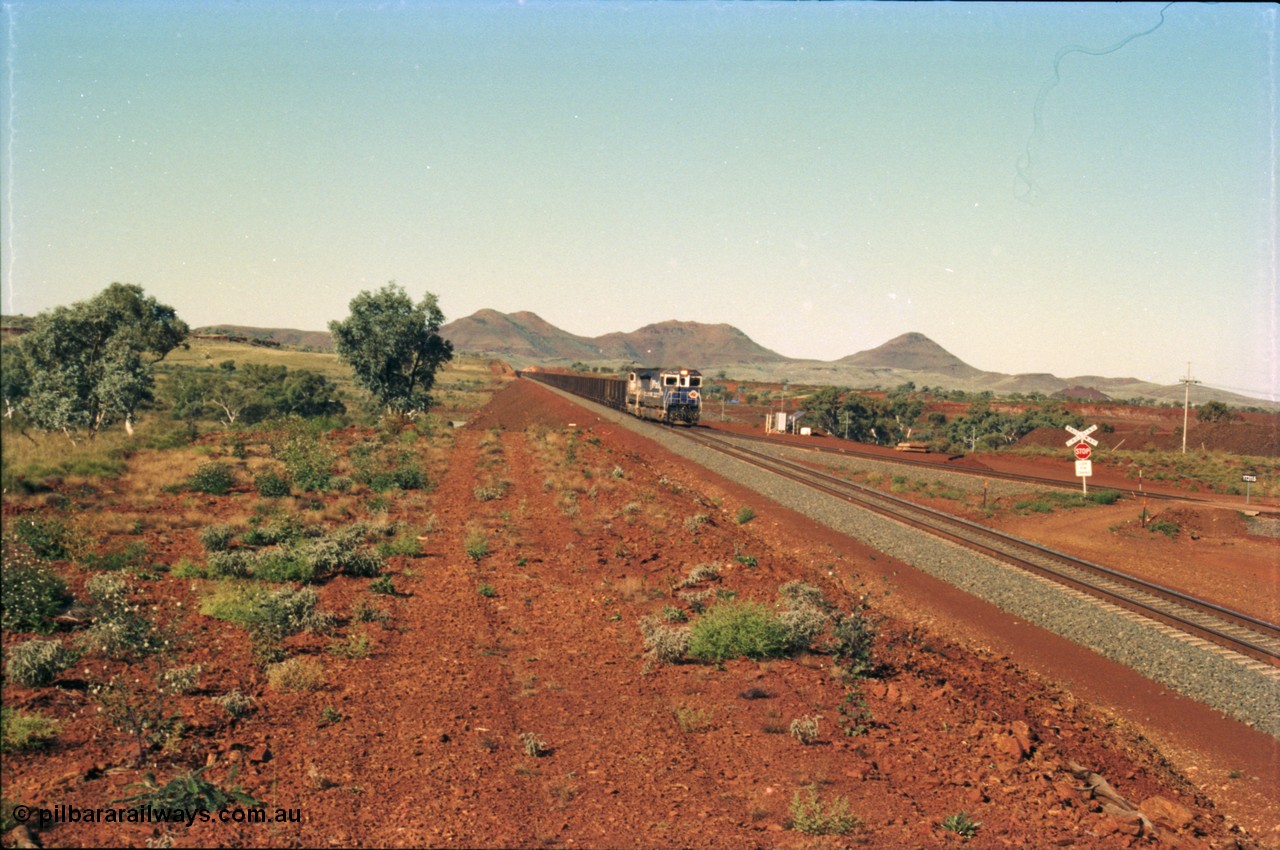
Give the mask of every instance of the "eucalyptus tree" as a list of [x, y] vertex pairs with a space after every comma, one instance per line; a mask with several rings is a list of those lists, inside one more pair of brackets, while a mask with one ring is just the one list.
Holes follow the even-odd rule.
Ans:
[[189, 329], [172, 308], [158, 302], [134, 284], [114, 283], [93, 298], [44, 312], [35, 317], [32, 330], [19, 339], [18, 355], [25, 368], [26, 384], [15, 405], [38, 430], [61, 431], [74, 441], [81, 431], [91, 438], [118, 418], [131, 435], [139, 406], [151, 398], [154, 384], [153, 365], [185, 341]]
[[431, 402], [430, 392], [434, 385], [436, 371], [453, 357], [452, 343], [438, 335], [444, 319], [434, 294], [428, 293], [415, 305], [402, 288], [392, 282], [375, 292], [362, 292], [350, 302], [348, 319], [329, 324], [339, 355], [352, 367], [356, 383], [371, 394], [376, 403], [389, 412], [410, 418], [427, 409]]

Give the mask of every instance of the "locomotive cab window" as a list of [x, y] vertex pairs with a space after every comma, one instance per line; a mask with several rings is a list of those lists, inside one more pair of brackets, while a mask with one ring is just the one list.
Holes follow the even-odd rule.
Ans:
[[669, 376], [664, 376], [664, 386], [678, 386], [678, 380], [676, 376], [672, 375], [667, 375]]
[[697, 388], [701, 386], [701, 380], [700, 376], [689, 376], [687, 384], [690, 387]]

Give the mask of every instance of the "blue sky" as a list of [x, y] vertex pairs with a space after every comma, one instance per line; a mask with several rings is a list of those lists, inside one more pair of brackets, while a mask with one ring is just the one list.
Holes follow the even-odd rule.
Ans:
[[1173, 384], [1188, 368], [1207, 385], [1277, 396], [1277, 14], [1273, 4], [1117, 4], [578, 2], [4, 2], [2, 309], [29, 314], [91, 296], [114, 280], [141, 284], [193, 325], [219, 322], [317, 329], [344, 315], [353, 295], [395, 279], [411, 293], [435, 292], [449, 320], [486, 308], [533, 311], [569, 332], [591, 336], [669, 319], [729, 323], [786, 356], [834, 359], [918, 330], [979, 369], [1126, 376]]

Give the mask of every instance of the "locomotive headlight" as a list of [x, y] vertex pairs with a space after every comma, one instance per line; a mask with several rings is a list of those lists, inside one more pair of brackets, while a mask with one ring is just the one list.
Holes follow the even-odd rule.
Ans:
[[699, 398], [699, 394], [697, 390], [691, 390], [688, 395], [691, 400], [696, 400]]

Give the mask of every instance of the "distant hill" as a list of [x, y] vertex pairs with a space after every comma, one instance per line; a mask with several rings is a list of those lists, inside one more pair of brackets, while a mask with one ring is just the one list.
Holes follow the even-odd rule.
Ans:
[[789, 359], [759, 345], [732, 325], [669, 321], [648, 325], [628, 333], [616, 332], [592, 338], [578, 336], [562, 331], [531, 312], [504, 313], [486, 309], [442, 326], [440, 334], [453, 343], [456, 351], [503, 358], [517, 366], [563, 362], [598, 363], [608, 361], [615, 365], [630, 363], [649, 366], [705, 364], [709, 358], [728, 363], [779, 363]]
[[[627, 363], [649, 366], [690, 366], [712, 374], [723, 369], [735, 379], [866, 388], [891, 388], [909, 382], [924, 386], [1008, 395], [1015, 393], [1077, 398], [1147, 399], [1182, 404], [1184, 388], [1181, 384], [1163, 386], [1128, 377], [1074, 376], [1063, 378], [1047, 373], [1011, 374], [985, 371], [967, 364], [922, 333], [905, 333], [874, 348], [831, 361], [795, 360], [763, 347], [732, 325], [667, 320], [628, 332], [615, 332], [592, 338], [570, 334], [529, 311], [509, 313], [484, 309], [441, 326], [441, 335], [452, 342], [457, 352], [504, 360], [517, 369], [530, 365], [566, 366], [576, 363], [614, 368]], [[251, 340], [269, 340], [275, 345], [326, 352], [335, 350], [329, 332], [230, 325], [215, 325], [196, 329], [193, 333]], [[1214, 399], [1235, 406], [1280, 407], [1274, 403], [1200, 385], [1192, 388], [1193, 405]], [[23, 325], [23, 317], [5, 317], [6, 324]]]
[[606, 356], [591, 339], [574, 335], [557, 328], [533, 313], [525, 311], [507, 314], [491, 309], [483, 309], [471, 315], [445, 324], [441, 328], [440, 335], [453, 343], [455, 351], [497, 356], [516, 365], [527, 365], [540, 362], [563, 361], [571, 362], [600, 360]]
[[220, 324], [192, 329], [193, 336], [222, 337], [240, 340], [265, 340], [280, 346], [317, 351], [330, 352], [335, 350], [331, 334], [326, 331], [311, 331], [292, 329], [270, 328]]
[[30, 331], [33, 325], [34, 318], [23, 315], [8, 315], [0, 314], [0, 336], [11, 337], [15, 337]]
[[876, 348], [847, 356], [834, 362], [867, 369], [892, 369], [943, 374], [952, 376], [956, 379], [967, 379], [981, 375], [981, 371], [965, 363], [923, 334], [911, 332], [896, 337]]
[[1107, 401], [1110, 397], [1093, 387], [1077, 386], [1068, 387], [1051, 394], [1051, 398], [1067, 400]]
[[[1058, 377], [1047, 373], [1010, 374], [985, 371], [969, 365], [923, 334], [907, 332], [877, 347], [828, 362], [790, 358], [760, 346], [732, 325], [674, 321], [652, 324], [627, 333], [616, 332], [589, 339], [564, 332], [529, 311], [507, 314], [492, 310], [483, 310], [443, 326], [440, 333], [453, 342], [456, 351], [503, 359], [518, 368], [533, 364], [566, 366], [576, 362], [615, 368], [623, 363], [672, 366], [689, 365], [711, 373], [722, 370], [742, 380], [891, 388], [904, 383], [977, 392], [1061, 394], [1076, 398], [1146, 398], [1180, 403], [1184, 388], [1180, 385], [1161, 386], [1129, 378], [1093, 376]], [[1192, 390], [1195, 404], [1214, 399], [1238, 406], [1277, 406], [1265, 401], [1205, 387]]]

